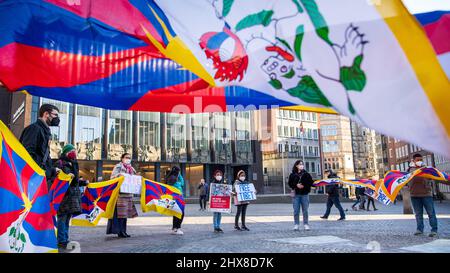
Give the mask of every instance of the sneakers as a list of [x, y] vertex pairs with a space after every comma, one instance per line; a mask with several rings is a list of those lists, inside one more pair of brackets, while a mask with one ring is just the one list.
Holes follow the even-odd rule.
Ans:
[[223, 233], [223, 230], [219, 228], [215, 228], [214, 231], [216, 233]]
[[328, 217], [324, 216], [320, 216], [321, 219], [328, 219]]
[[300, 230], [299, 229], [299, 225], [294, 225], [294, 226], [293, 230], [296, 231]]
[[171, 232], [172, 235], [176, 235], [177, 233], [177, 229], [172, 229]]
[[429, 237], [433, 238], [438, 236], [437, 232], [431, 232], [429, 235]]
[[250, 231], [246, 226], [242, 226], [241, 230], [242, 229], [244, 231]]
[[346, 219], [345, 217], [342, 217], [337, 220], [338, 221], [342, 221]]
[[241, 231], [241, 228], [239, 226], [235, 226], [234, 229], [238, 231]]
[[183, 235], [184, 233], [181, 229], [177, 229], [175, 233], [177, 235]]
[[310, 230], [310, 227], [307, 223], [306, 225], [305, 223], [304, 228], [306, 231]]
[[418, 230], [413, 234], [416, 236], [421, 235], [424, 233], [422, 231]]

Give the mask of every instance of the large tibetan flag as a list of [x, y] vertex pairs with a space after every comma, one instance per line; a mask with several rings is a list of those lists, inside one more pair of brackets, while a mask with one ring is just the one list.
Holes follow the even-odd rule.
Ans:
[[20, 143], [8, 129], [2, 121], [0, 121], [0, 232], [0, 252], [26, 253], [47, 252], [57, 252], [57, 246], [54, 222], [52, 216], [46, 180], [44, 171], [38, 166]]
[[[428, 150], [444, 155], [450, 153], [450, 83], [421, 24], [405, 7], [400, 0], [373, 1], [369, 0], [213, 0], [115, 0], [113, 6], [109, 0], [30, 0], [26, 1], [4, 0], [0, 2], [0, 82], [13, 91], [26, 90], [31, 94], [71, 102], [113, 109], [193, 113], [262, 109], [274, 106], [290, 106], [301, 105], [307, 109], [337, 112], [381, 133], [416, 144]], [[448, 41], [445, 31], [434, 32], [433, 40]], [[439, 21], [439, 29], [448, 29], [448, 16]]]
[[429, 167], [425, 167], [418, 169], [411, 173], [394, 170], [386, 173], [384, 178], [379, 185], [377, 183], [376, 188], [381, 190], [391, 202], [393, 202], [402, 188], [408, 183], [415, 177], [421, 177], [433, 180], [440, 181], [444, 183], [450, 183], [449, 180], [450, 178], [448, 174], [442, 172], [435, 168]]
[[172, 186], [160, 183], [150, 180], [143, 178], [141, 197], [141, 207], [143, 212], [154, 211], [158, 213], [163, 215], [174, 216], [181, 219], [184, 212], [185, 202], [181, 192], [176, 188]]
[[52, 213], [53, 216], [57, 215], [58, 210], [60, 205], [63, 200], [66, 193], [69, 188], [70, 184], [72, 180], [72, 176], [68, 175], [61, 171], [61, 172], [58, 173], [57, 177], [53, 180], [52, 185], [49, 191], [50, 202]]
[[81, 200], [82, 213], [72, 218], [71, 221], [72, 225], [79, 226], [93, 227], [97, 225], [101, 218], [106, 218], [111, 219], [113, 216], [121, 185], [123, 183], [124, 177], [120, 176], [120, 177], [103, 182], [88, 183]]

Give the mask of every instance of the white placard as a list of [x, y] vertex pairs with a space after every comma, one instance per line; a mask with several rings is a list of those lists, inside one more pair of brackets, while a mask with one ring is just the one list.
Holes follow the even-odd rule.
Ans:
[[142, 176], [132, 175], [127, 174], [123, 174], [124, 178], [125, 178], [121, 186], [120, 191], [122, 193], [140, 194], [141, 192], [142, 180]]
[[237, 198], [239, 202], [246, 201], [256, 200], [256, 191], [253, 183], [246, 183], [244, 184], [240, 184], [236, 185], [235, 190], [236, 190]]

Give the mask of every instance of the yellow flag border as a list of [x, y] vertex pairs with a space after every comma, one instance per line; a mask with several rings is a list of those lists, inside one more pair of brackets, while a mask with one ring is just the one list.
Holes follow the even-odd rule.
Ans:
[[417, 78], [434, 109], [434, 110], [450, 139], [450, 107], [447, 105], [450, 100], [450, 92], [445, 92], [450, 90], [450, 83], [438, 60], [435, 52], [422, 27], [412, 14], [411, 15], [400, 0], [383, 0], [381, 4], [374, 5], [385, 21], [398, 41], [413, 69]]
[[120, 176], [120, 177], [109, 180], [108, 181], [100, 182], [89, 183], [87, 187], [90, 188], [97, 188], [112, 185], [110, 184], [118, 183], [117, 188], [113, 192], [108, 203], [105, 211], [99, 214], [95, 221], [92, 223], [86, 220], [82, 219], [78, 219], [72, 218], [71, 221], [71, 225], [76, 226], [92, 227], [96, 227], [101, 218], [105, 218], [110, 219], [113, 217], [116, 204], [119, 194], [120, 188], [124, 180], [124, 176]]

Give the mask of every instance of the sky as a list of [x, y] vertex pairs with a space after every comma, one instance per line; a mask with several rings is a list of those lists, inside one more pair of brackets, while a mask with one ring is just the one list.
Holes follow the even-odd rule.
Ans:
[[435, 10], [445, 10], [449, 11], [450, 9], [450, 0], [402, 0], [405, 5], [406, 5], [410, 12], [414, 14], [416, 13], [420, 13], [427, 12]]

